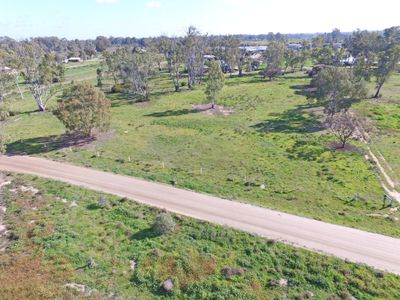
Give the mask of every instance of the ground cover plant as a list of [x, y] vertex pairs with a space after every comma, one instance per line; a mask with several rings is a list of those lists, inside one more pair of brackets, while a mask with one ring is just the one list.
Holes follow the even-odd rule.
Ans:
[[[0, 278], [2, 282], [2, 292], [0, 298], [59, 299], [286, 299], [386, 299], [394, 299], [400, 297], [398, 286], [400, 278], [394, 275], [304, 250], [215, 225], [172, 214], [175, 225], [172, 231], [164, 232], [154, 231], [154, 221], [164, 212], [134, 203], [130, 200], [102, 194], [62, 183], [34, 177], [13, 175], [5, 179], [12, 182], [3, 187], [1, 204], [7, 207], [4, 222], [9, 226], [9, 235], [12, 239], [9, 250], [0, 254]], [[168, 293], [162, 286], [166, 280], [171, 280], [173, 287]]]
[[[161, 77], [150, 82], [153, 86], [151, 100], [147, 102], [138, 102], [136, 98], [124, 93], [107, 93], [112, 103], [111, 132], [96, 142], [80, 147], [74, 147], [74, 141], [68, 141], [62, 124], [50, 113], [37, 114], [31, 101], [16, 99], [10, 102], [10, 108], [14, 115], [7, 123], [6, 131], [10, 136], [9, 153], [38, 155], [113, 172], [141, 177], [227, 198], [246, 202], [322, 220], [395, 236], [400, 236], [399, 214], [382, 205], [383, 192], [374, 167], [364, 159], [364, 144], [353, 141], [344, 152], [334, 148], [334, 137], [327, 134], [322, 125], [322, 108], [306, 99], [305, 89], [311, 80], [302, 72], [292, 73], [285, 76], [280, 76], [273, 81], [264, 80], [256, 71], [244, 77], [229, 76], [217, 102], [227, 113], [211, 113], [197, 108], [208, 103], [201, 85], [190, 91], [183, 89], [178, 93], [172, 92], [168, 73], [162, 73]], [[389, 161], [396, 160], [394, 143], [392, 155], [387, 155]], [[104, 90], [109, 91], [112, 82], [105, 82]], [[93, 71], [93, 84], [96, 80], [96, 68], [90, 65]], [[396, 89], [396, 84], [389, 81], [386, 87]], [[382, 152], [387, 148], [392, 144], [385, 143]], [[368, 104], [360, 101], [360, 109]], [[66, 76], [71, 72], [67, 67]], [[394, 76], [392, 80], [398, 80], [398, 76]], [[78, 73], [76, 66], [73, 72]]]

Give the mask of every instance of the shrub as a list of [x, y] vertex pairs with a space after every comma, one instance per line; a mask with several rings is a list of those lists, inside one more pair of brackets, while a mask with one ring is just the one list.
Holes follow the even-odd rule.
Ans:
[[8, 110], [5, 106], [6, 105], [0, 105], [0, 121], [4, 121], [10, 116], [10, 112]]
[[172, 217], [169, 213], [161, 212], [155, 219], [153, 225], [153, 229], [156, 234], [161, 235], [166, 234], [170, 234], [174, 232], [176, 224], [175, 223]]
[[111, 93], [121, 93], [125, 91], [124, 87], [120, 84], [117, 84], [113, 85], [111, 89]]
[[109, 203], [107, 199], [104, 195], [100, 195], [98, 203], [98, 206], [101, 208], [105, 208], [109, 206]]
[[7, 141], [8, 139], [6, 135], [0, 132], [0, 155], [5, 153], [6, 151], [6, 147]]
[[76, 132], [86, 136], [90, 136], [94, 128], [100, 131], [100, 132], [108, 130], [110, 124], [111, 114], [110, 110], [111, 106], [110, 101], [106, 98], [104, 93], [98, 90], [90, 84], [85, 83], [83, 84], [76, 84], [64, 90], [61, 100], [59, 99], [57, 108], [53, 112], [56, 117], [64, 124], [67, 130]]

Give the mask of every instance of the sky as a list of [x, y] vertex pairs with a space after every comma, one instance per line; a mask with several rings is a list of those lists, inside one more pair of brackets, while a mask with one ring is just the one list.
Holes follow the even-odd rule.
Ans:
[[183, 35], [188, 26], [195, 25], [202, 33], [215, 34], [258, 34], [272, 32], [297, 33], [329, 32], [338, 27], [343, 33], [358, 29], [379, 30], [400, 24], [400, 0], [394, 0], [0, 0], [0, 35], [20, 39], [38, 36], [54, 36], [79, 39], [94, 38], [99, 35], [112, 36], [148, 37], [163, 34], [174, 36]]

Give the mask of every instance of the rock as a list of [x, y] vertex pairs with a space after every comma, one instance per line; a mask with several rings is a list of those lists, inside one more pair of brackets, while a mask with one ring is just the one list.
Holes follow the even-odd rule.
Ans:
[[260, 189], [264, 189], [263, 190], [266, 188], [265, 184], [261, 184], [260, 187]]
[[22, 185], [19, 188], [20, 191], [25, 192], [30, 192], [34, 195], [38, 193], [39, 191], [39, 190], [33, 187], [26, 187]]
[[77, 207], [78, 205], [75, 201], [71, 201], [73, 202], [68, 206], [71, 208]]
[[288, 280], [283, 278], [280, 278], [278, 282], [279, 286], [282, 287], [287, 287], [288, 283]]
[[243, 268], [236, 268], [224, 267], [222, 271], [224, 275], [228, 277], [230, 276], [239, 275], [243, 275], [245, 271]]
[[86, 295], [90, 295], [95, 292], [96, 292], [96, 290], [84, 285], [75, 283], [68, 283], [64, 286], [68, 289], [73, 290], [79, 293], [85, 294]]
[[171, 292], [173, 290], [174, 284], [172, 280], [173, 279], [169, 279], [165, 280], [162, 286], [165, 291], [167, 292]]
[[0, 213], [5, 213], [7, 209], [5, 206], [0, 206]]
[[399, 208], [399, 205], [398, 207], [390, 208], [390, 212], [397, 212]]
[[65, 199], [61, 199], [62, 204], [63, 203], [67, 203], [68, 201]]
[[135, 270], [136, 264], [135, 260], [131, 260], [130, 263], [130, 268], [133, 272]]
[[353, 296], [351, 296], [351, 300], [357, 300], [357, 298]]
[[7, 185], [11, 184], [11, 181], [5, 181], [0, 183], [0, 188]]
[[310, 291], [306, 291], [305, 294], [305, 295], [307, 299], [311, 299], [315, 297], [315, 294], [314, 293]]

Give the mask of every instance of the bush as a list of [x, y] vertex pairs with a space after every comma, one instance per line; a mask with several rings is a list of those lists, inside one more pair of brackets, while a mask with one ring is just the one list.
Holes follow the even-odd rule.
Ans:
[[111, 114], [111, 106], [110, 101], [106, 98], [105, 94], [86, 82], [85, 84], [76, 84], [64, 90], [62, 97], [58, 102], [58, 106], [53, 112], [56, 117], [64, 124], [67, 130], [79, 133], [86, 136], [90, 136], [94, 128], [101, 132], [108, 130], [110, 124]]
[[169, 213], [161, 212], [155, 219], [152, 227], [154, 232], [159, 235], [170, 234], [174, 232], [176, 224], [175, 223], [172, 217]]
[[105, 208], [109, 206], [109, 203], [107, 199], [104, 195], [100, 195], [98, 203], [98, 206], [101, 208]]
[[111, 89], [111, 93], [121, 93], [125, 91], [124, 87], [120, 84], [117, 84], [113, 85]]
[[8, 140], [7, 136], [0, 132], [0, 155], [5, 153], [6, 152], [6, 148], [7, 140]]
[[5, 105], [0, 105], [0, 121], [4, 121], [10, 116], [10, 112], [9, 111]]

